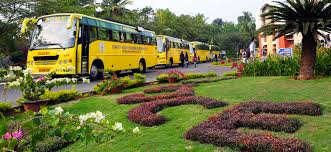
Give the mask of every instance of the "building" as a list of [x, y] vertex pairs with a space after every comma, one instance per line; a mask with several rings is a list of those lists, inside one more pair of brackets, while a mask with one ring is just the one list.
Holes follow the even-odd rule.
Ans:
[[[258, 39], [259, 41], [259, 50], [261, 51], [264, 46], [269, 54], [276, 54], [278, 49], [283, 48], [293, 48], [297, 45], [301, 45], [302, 40], [302, 36], [300, 33], [296, 34], [288, 35], [283, 36], [275, 40], [274, 39], [274, 35], [267, 35], [267, 36], [262, 33], [259, 33]], [[270, 20], [260, 17], [262, 16], [260, 15], [267, 11], [270, 7], [270, 5], [269, 4], [265, 4], [259, 11], [257, 14], [258, 14], [256, 22], [257, 28], [258, 29], [271, 22]], [[331, 47], [331, 40], [330, 42], [331, 36], [330, 34], [326, 34], [326, 38], [327, 37], [330, 39], [325, 40], [324, 39], [320, 37], [321, 44], [325, 46], [326, 47]]]

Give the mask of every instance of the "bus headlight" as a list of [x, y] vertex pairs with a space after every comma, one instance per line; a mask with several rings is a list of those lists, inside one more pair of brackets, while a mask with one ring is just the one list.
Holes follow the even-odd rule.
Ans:
[[68, 64], [68, 60], [64, 60], [64, 64]]
[[61, 61], [60, 59], [59, 64], [62, 65], [63, 63], [62, 59]]

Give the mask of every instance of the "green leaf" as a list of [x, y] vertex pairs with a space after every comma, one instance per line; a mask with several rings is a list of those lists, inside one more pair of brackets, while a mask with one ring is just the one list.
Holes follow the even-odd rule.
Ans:
[[53, 119], [52, 119], [50, 123], [52, 127], [56, 127], [59, 123], [59, 118], [55, 118]]
[[40, 111], [43, 116], [47, 115], [48, 113], [48, 108], [46, 107], [41, 107], [41, 110]]

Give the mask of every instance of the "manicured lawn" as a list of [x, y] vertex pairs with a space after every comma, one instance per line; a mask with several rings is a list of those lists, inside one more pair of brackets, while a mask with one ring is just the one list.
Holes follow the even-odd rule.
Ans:
[[[315, 117], [307, 116], [291, 116], [299, 119], [303, 124], [300, 130], [293, 134], [280, 133], [258, 130], [252, 130], [244, 128], [240, 130], [251, 132], [268, 133], [278, 136], [287, 138], [292, 137], [304, 140], [312, 145], [314, 151], [319, 152], [327, 152], [331, 150], [331, 78], [309, 81], [297, 81], [282, 77], [261, 77], [255, 78], [251, 77], [234, 80], [229, 80], [206, 84], [202, 84], [194, 89], [198, 95], [212, 97], [218, 99], [228, 101], [231, 106], [208, 110], [198, 105], [188, 105], [165, 109], [160, 112], [170, 120], [163, 125], [149, 128], [140, 126], [127, 120], [127, 114], [129, 110], [138, 105], [118, 105], [114, 100], [121, 95], [100, 97], [92, 97], [73, 102], [60, 105], [73, 113], [81, 114], [98, 110], [106, 114], [108, 119], [122, 123], [129, 133], [133, 127], [139, 126], [142, 133], [137, 137], [130, 135], [122, 135], [116, 136], [113, 142], [102, 144], [91, 143], [87, 145], [83, 143], [76, 143], [69, 146], [62, 150], [63, 151], [109, 151], [126, 151], [124, 152], [139, 151], [143, 152], [150, 151], [198, 151], [223, 151], [230, 152], [235, 150], [225, 147], [221, 148], [210, 145], [206, 145], [188, 141], [183, 138], [183, 134], [191, 127], [200, 123], [212, 115], [223, 111], [239, 103], [253, 100], [264, 101], [282, 102], [311, 100], [322, 105], [323, 109], [323, 115]], [[141, 92], [144, 88], [127, 90], [126, 93]]]

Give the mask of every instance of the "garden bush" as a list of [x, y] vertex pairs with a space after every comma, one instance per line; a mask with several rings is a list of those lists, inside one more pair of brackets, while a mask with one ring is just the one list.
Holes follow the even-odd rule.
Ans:
[[227, 105], [225, 102], [217, 101], [217, 100], [205, 97], [187, 96], [184, 97], [180, 97], [168, 99], [163, 99], [155, 100], [152, 102], [144, 103], [137, 107], [129, 111], [128, 115], [128, 119], [133, 122], [137, 123], [144, 126], [148, 126], [150, 127], [163, 124], [168, 120], [164, 117], [156, 113], [158, 112], [165, 108], [188, 104], [199, 104], [209, 109], [226, 106]]
[[236, 71], [232, 71], [234, 72], [228, 72], [224, 74], [225, 77], [229, 77], [227, 76], [233, 77], [237, 77], [238, 72]]
[[[265, 62], [261, 62], [257, 60], [253, 61], [252, 61], [246, 65], [245, 66], [243, 73], [246, 76], [296, 76], [299, 74], [300, 64], [300, 55], [294, 55], [294, 57], [292, 58], [282, 58], [278, 56], [269, 56], [267, 60]], [[318, 51], [315, 64], [314, 72], [315, 76], [331, 76], [331, 49], [326, 49], [323, 51]]]
[[320, 105], [309, 102], [301, 103], [289, 103], [247, 102], [249, 103], [244, 103], [225, 111], [220, 115], [211, 117], [206, 121], [197, 126], [194, 127], [185, 134], [185, 138], [191, 140], [209, 144], [213, 144], [217, 146], [227, 146], [240, 149], [242, 151], [254, 151], [258, 152], [273, 151], [301, 151], [306, 152], [311, 151], [310, 146], [302, 140], [294, 139], [286, 139], [275, 137], [271, 135], [255, 134], [245, 133], [237, 131], [238, 128], [243, 127], [263, 129], [273, 131], [283, 131], [288, 133], [292, 133], [296, 131], [300, 128], [301, 124], [297, 119], [289, 118], [284, 115], [274, 115], [277, 114], [289, 114], [310, 115], [312, 116], [321, 115], [322, 111], [321, 110]]
[[168, 74], [160, 74], [160, 75], [156, 77], [156, 80], [160, 82], [164, 83], [168, 82], [168, 78], [169, 78]]
[[54, 104], [63, 102], [67, 102], [73, 100], [77, 97], [81, 95], [80, 94], [76, 89], [71, 89], [73, 90], [62, 90], [55, 92], [54, 92], [47, 90], [45, 92], [41, 97], [41, 99], [48, 99], [50, 100], [50, 104]]
[[146, 102], [150, 102], [154, 100], [161, 99], [167, 99], [179, 97], [184, 96], [193, 96], [194, 94], [194, 92], [192, 88], [185, 86], [184, 86], [180, 88], [175, 92], [169, 94], [165, 94], [153, 96], [146, 96], [143, 94], [134, 94], [118, 98], [117, 101], [120, 104], [134, 104]]
[[[144, 92], [146, 94], [160, 93], [167, 92], [174, 92], [181, 88], [182, 87], [184, 86], [182, 85], [171, 85], [167, 86], [164, 86], [156, 87], [148, 89], [145, 89]], [[198, 85], [196, 84], [187, 84], [189, 85], [184, 85], [188, 87], [194, 87]]]
[[48, 137], [44, 139], [44, 140], [37, 143], [35, 149], [35, 151], [40, 152], [51, 152], [56, 151], [62, 148], [69, 143], [60, 137], [55, 136], [53, 137]]
[[13, 109], [12, 106], [12, 104], [8, 102], [0, 102], [0, 111], [1, 113], [5, 113]]
[[188, 79], [196, 79], [200, 78], [213, 77], [217, 77], [217, 74], [214, 72], [210, 72], [208, 73], [189, 73], [185, 74], [187, 80]]
[[192, 84], [197, 83], [195, 84], [202, 83], [208, 83], [220, 81], [225, 80], [235, 79], [238, 77], [213, 77], [209, 78], [196, 79], [184, 80], [180, 82], [183, 84]]

